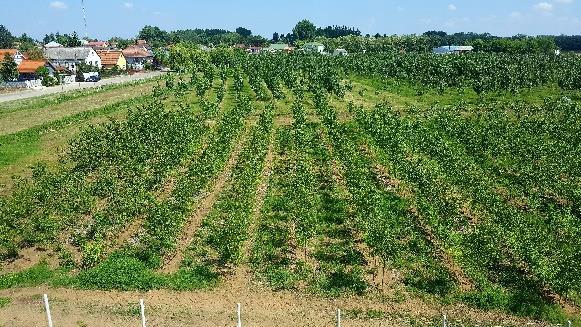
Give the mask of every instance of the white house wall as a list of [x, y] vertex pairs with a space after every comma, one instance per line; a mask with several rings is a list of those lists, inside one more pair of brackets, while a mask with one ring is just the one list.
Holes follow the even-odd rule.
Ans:
[[94, 50], [90, 52], [89, 56], [85, 59], [85, 63], [88, 65], [90, 65], [98, 67], [100, 69], [102, 68], [102, 64], [101, 59], [95, 51]]

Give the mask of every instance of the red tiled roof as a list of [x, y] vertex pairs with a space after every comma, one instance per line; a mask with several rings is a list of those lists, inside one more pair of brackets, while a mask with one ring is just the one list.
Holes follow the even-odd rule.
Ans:
[[151, 57], [150, 53], [145, 49], [143, 47], [131, 46], [122, 51], [124, 56], [127, 58], [142, 58]]
[[119, 59], [123, 53], [122, 51], [114, 50], [98, 50], [97, 53], [101, 59], [102, 65], [108, 66], [113, 65], [117, 65]]
[[16, 54], [18, 50], [16, 49], [0, 49], [0, 61], [3, 60], [4, 60], [5, 55], [8, 54], [9, 54], [13, 59]]
[[108, 42], [104, 41], [91, 41], [90, 43], [89, 41], [87, 45], [91, 47], [107, 47], [109, 45]]
[[38, 68], [43, 67], [46, 63], [46, 61], [42, 60], [23, 60], [18, 67], [18, 72], [21, 73], [34, 73], [36, 72]]

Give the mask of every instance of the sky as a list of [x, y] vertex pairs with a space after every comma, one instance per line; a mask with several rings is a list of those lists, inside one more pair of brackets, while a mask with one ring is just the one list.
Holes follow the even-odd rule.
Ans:
[[[429, 30], [442, 30], [450, 33], [463, 31], [468, 32], [488, 32], [495, 35], [508, 36], [519, 34], [535, 35], [556, 34], [581, 35], [581, 0], [376, 0], [211, 0], [85, 0], [89, 38], [107, 39], [113, 36], [135, 37], [144, 25], [153, 25], [168, 30], [195, 28], [220, 28], [232, 30], [239, 26], [249, 28], [256, 34], [271, 38], [274, 32], [288, 33], [300, 19], [310, 19], [316, 26], [343, 25], [358, 27], [364, 34], [420, 34]], [[16, 1], [2, 0], [3, 4], [0, 13], [0, 25], [4, 25], [15, 35], [27, 34], [38, 39], [51, 32], [70, 33], [75, 30], [81, 36], [85, 35], [81, 0], [42, 0]]]

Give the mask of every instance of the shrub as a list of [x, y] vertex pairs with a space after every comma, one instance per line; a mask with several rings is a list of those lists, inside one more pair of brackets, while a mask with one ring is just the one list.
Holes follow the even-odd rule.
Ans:
[[160, 288], [161, 279], [150, 269], [143, 263], [136, 258], [119, 255], [111, 255], [110, 257], [92, 269], [80, 273], [78, 277], [81, 287], [92, 289], [129, 291], [132, 290], [148, 290]]

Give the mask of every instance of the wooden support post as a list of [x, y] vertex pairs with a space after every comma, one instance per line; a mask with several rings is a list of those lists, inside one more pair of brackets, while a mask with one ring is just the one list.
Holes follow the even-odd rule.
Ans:
[[444, 313], [443, 318], [443, 327], [447, 327], [448, 323], [447, 322], [447, 317]]
[[341, 310], [339, 309], [337, 309], [337, 314], [336, 318], [337, 322], [337, 327], [341, 327]]
[[53, 324], [50, 309], [47, 293], [43, 295], [43, 300], [47, 318], [48, 326], [49, 327], [53, 327]]

